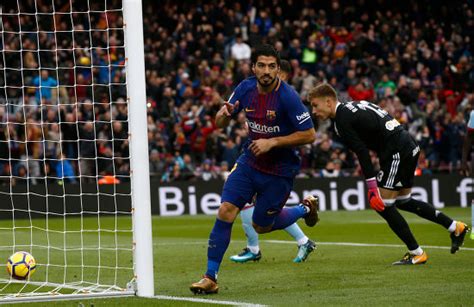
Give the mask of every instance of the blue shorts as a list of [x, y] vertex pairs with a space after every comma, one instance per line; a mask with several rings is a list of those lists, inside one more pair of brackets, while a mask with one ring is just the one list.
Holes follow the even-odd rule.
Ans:
[[252, 219], [254, 223], [262, 227], [269, 226], [273, 224], [276, 217], [280, 213], [282, 208], [285, 204], [289, 196], [293, 186], [293, 178], [273, 175], [261, 172], [245, 164], [236, 164], [232, 171], [225, 182], [222, 194], [221, 203], [226, 202], [230, 203], [241, 209], [248, 203], [250, 203], [256, 194], [255, 207]]

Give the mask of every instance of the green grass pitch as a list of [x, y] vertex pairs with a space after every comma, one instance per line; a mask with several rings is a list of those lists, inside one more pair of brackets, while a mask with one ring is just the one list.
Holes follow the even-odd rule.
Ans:
[[[450, 245], [449, 233], [441, 227], [411, 214], [403, 213], [418, 241], [429, 255], [429, 261], [424, 265], [395, 267], [390, 264], [401, 258], [406, 251], [399, 241], [384, 222], [374, 211], [322, 212], [320, 224], [313, 228], [308, 228], [302, 223], [302, 228], [309, 237], [319, 242], [318, 248], [305, 263], [297, 264], [291, 262], [296, 253], [296, 245], [288, 234], [282, 231], [260, 236], [263, 259], [258, 263], [236, 264], [229, 261], [229, 256], [240, 251], [245, 245], [245, 239], [239, 219], [234, 225], [232, 240], [221, 267], [219, 278], [220, 293], [216, 295], [194, 296], [189, 290], [190, 283], [198, 280], [205, 270], [206, 263], [207, 239], [215, 218], [211, 216], [189, 216], [169, 218], [153, 217], [155, 291], [157, 295], [268, 305], [419, 305], [474, 305], [474, 293], [471, 286], [474, 273], [474, 243], [467, 235], [463, 250], [454, 255], [450, 254], [449, 249], [436, 248]], [[195, 306], [207, 304], [197, 302], [132, 298], [116, 298], [48, 303], [48, 306], [77, 306], [80, 302], [85, 306], [128, 306], [146, 305], [173, 306]], [[442, 210], [452, 217], [470, 223], [470, 209], [450, 208]], [[378, 244], [390, 246], [363, 246], [339, 245], [338, 242]], [[40, 276], [42, 269], [40, 265], [35, 276]], [[94, 219], [85, 219], [85, 223], [95, 223]], [[101, 237], [107, 241], [107, 232]], [[31, 305], [44, 306], [44, 302]]]

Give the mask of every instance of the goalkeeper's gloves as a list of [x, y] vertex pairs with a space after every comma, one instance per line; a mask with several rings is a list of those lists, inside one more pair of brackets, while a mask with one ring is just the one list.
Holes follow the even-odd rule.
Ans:
[[385, 207], [384, 203], [380, 195], [379, 191], [375, 177], [366, 180], [366, 181], [368, 188], [368, 198], [371, 208], [379, 212], [384, 211]]

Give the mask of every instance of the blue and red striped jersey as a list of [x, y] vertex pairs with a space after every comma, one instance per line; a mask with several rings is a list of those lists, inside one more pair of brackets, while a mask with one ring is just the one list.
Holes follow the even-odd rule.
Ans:
[[235, 114], [243, 110], [246, 115], [249, 128], [249, 137], [247, 141], [244, 145], [244, 151], [238, 159], [236, 163], [246, 163], [252, 167], [263, 172], [276, 175], [288, 177], [295, 177], [299, 171], [301, 160], [295, 148], [275, 148], [268, 152], [257, 157], [247, 148], [253, 140], [289, 135], [297, 131], [303, 131], [313, 128], [313, 124], [310, 113], [303, 103], [294, 89], [286, 83], [277, 79], [278, 84], [273, 91], [267, 94], [259, 94], [257, 87], [257, 81], [256, 77], [250, 77], [240, 83], [230, 97], [229, 102], [233, 104], [239, 100], [239, 107], [235, 110]]

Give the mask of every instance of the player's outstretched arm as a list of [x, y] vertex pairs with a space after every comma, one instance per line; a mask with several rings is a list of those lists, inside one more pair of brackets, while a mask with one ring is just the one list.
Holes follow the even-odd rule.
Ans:
[[240, 101], [236, 101], [234, 105], [228, 102], [224, 102], [224, 104], [221, 108], [216, 114], [215, 122], [217, 127], [219, 128], [223, 128], [228, 126], [231, 119], [232, 115], [235, 110], [238, 110], [239, 102]]
[[250, 144], [249, 148], [253, 153], [256, 156], [260, 155], [269, 151], [273, 148], [280, 147], [291, 147], [303, 145], [313, 143], [316, 139], [316, 135], [315, 130], [312, 128], [307, 130], [295, 132], [286, 136], [282, 136], [266, 139], [261, 139], [255, 140]]

